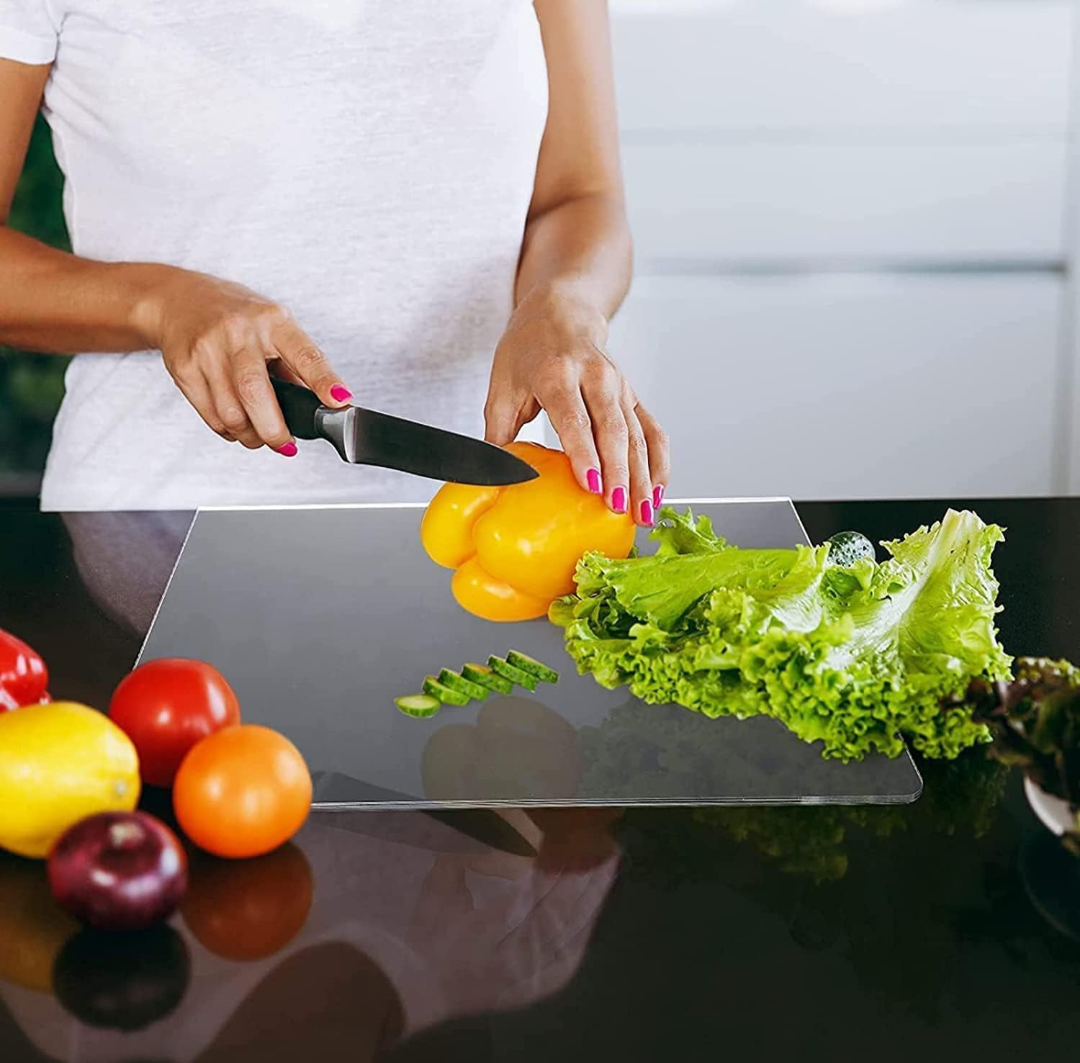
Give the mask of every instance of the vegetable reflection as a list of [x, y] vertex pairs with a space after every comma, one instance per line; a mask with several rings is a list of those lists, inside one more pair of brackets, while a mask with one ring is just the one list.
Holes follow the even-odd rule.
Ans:
[[786, 874], [804, 877], [818, 884], [843, 879], [849, 870], [849, 849], [855, 838], [883, 838], [905, 833], [981, 839], [994, 825], [996, 809], [1005, 792], [1009, 770], [986, 755], [986, 750], [971, 750], [953, 762], [925, 761], [918, 765], [926, 783], [922, 798], [913, 805], [714, 806], [694, 809], [675, 831], [662, 810], [633, 811], [627, 815], [625, 844], [639, 872], [675, 880], [713, 876], [734, 847], [749, 846]]
[[304, 853], [292, 842], [262, 857], [242, 861], [222, 860], [200, 853], [192, 854], [189, 891], [180, 908], [184, 921], [198, 942], [215, 955], [234, 961], [254, 961], [270, 956], [284, 948], [300, 931], [308, 918], [314, 891], [313, 874]]
[[442, 801], [571, 798], [578, 792], [582, 771], [577, 730], [554, 710], [532, 699], [510, 696], [490, 697], [479, 711], [475, 725], [448, 724], [433, 732], [425, 747], [422, 763], [424, 794], [429, 799]]
[[1025, 890], [1031, 903], [1048, 924], [1074, 942], [1080, 943], [1080, 862], [1066, 845], [1046, 832], [1025, 843], [1020, 855], [1020, 868]]
[[66, 941], [79, 930], [79, 924], [59, 907], [50, 894], [44, 863], [0, 853], [0, 980], [42, 993], [53, 993], [53, 965]]
[[87, 929], [70, 939], [58, 956], [54, 972], [56, 996], [65, 1009], [76, 1018], [90, 1026], [130, 1032], [142, 1029], [163, 1019], [175, 1010], [186, 994], [191, 976], [190, 955], [182, 937], [171, 926], [160, 926], [140, 933], [116, 934]]

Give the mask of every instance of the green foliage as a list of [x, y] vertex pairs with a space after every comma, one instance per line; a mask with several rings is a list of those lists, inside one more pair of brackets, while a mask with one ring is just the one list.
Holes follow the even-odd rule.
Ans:
[[1070, 850], [1080, 856], [1080, 670], [1068, 661], [1039, 658], [1021, 658], [1016, 661], [1013, 678], [992, 684], [982, 679], [973, 680], [958, 707], [989, 727], [993, 736], [992, 755], [1005, 764], [1021, 768], [1029, 779], [1044, 791], [1068, 802], [1076, 815], [1077, 829], [1066, 834], [1065, 843]]
[[39, 115], [34, 128], [9, 220], [12, 227], [52, 246], [67, 250], [72, 249], [62, 211], [63, 178], [54, 156], [50, 132], [43, 118]]
[[[52, 422], [63, 394], [63, 375], [68, 359], [58, 357], [32, 354], [0, 346], [0, 460], [0, 471], [37, 471], [43, 467], [50, 442]], [[9, 221], [10, 226], [53, 246], [70, 251], [70, 242], [62, 212], [63, 178], [54, 158], [49, 130], [40, 115], [35, 126], [23, 172], [15, 196]]]

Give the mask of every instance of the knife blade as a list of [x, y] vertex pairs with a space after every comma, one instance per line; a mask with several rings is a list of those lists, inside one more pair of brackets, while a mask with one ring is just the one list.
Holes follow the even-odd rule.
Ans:
[[437, 480], [484, 486], [500, 486], [526, 482], [539, 476], [534, 468], [507, 451], [486, 442], [424, 424], [351, 405], [341, 408], [325, 407], [310, 389], [275, 378], [271, 379], [287, 428], [298, 439], [324, 439], [331, 443], [345, 462], [383, 467]]

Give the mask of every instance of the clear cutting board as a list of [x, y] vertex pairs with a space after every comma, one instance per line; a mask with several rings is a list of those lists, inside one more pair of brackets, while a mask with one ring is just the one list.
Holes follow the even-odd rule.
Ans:
[[[192, 526], [139, 659], [180, 656], [208, 660], [222, 671], [239, 695], [244, 722], [265, 724], [289, 735], [305, 756], [315, 779], [315, 806], [327, 808], [838, 803], [904, 803], [918, 798], [922, 781], [908, 754], [894, 760], [878, 756], [850, 766], [822, 759], [819, 746], [804, 744], [771, 718], [710, 720], [677, 706], [644, 705], [624, 690], [605, 691], [588, 676], [579, 676], [562, 646], [562, 631], [544, 620], [513, 624], [493, 624], [464, 613], [449, 592], [450, 573], [429, 561], [418, 539], [422, 505], [201, 509]], [[525, 652], [559, 669], [560, 682], [462, 707], [445, 706], [429, 720], [406, 717], [394, 705], [394, 697], [419, 690], [425, 675], [512, 650]], [[808, 539], [788, 499], [675, 502], [711, 516], [718, 534], [745, 547], [789, 547]], [[642, 530], [637, 545], [647, 553], [653, 547]]]

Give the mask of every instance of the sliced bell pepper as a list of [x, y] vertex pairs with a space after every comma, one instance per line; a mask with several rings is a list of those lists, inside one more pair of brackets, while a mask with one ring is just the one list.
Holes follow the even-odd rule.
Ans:
[[49, 700], [47, 692], [48, 674], [44, 661], [30, 646], [13, 635], [0, 629], [0, 713]]
[[553, 599], [574, 591], [574, 573], [578, 560], [592, 549], [613, 557], [626, 557], [634, 544], [635, 526], [629, 515], [612, 513], [601, 496], [584, 491], [576, 481], [566, 454], [531, 443], [511, 443], [506, 449], [536, 468], [540, 475], [529, 482], [500, 487], [482, 487], [446, 483], [429, 503], [421, 527], [421, 541], [430, 558], [440, 565], [455, 570], [451, 585], [455, 599], [466, 611], [491, 621], [517, 621], [543, 617]]

